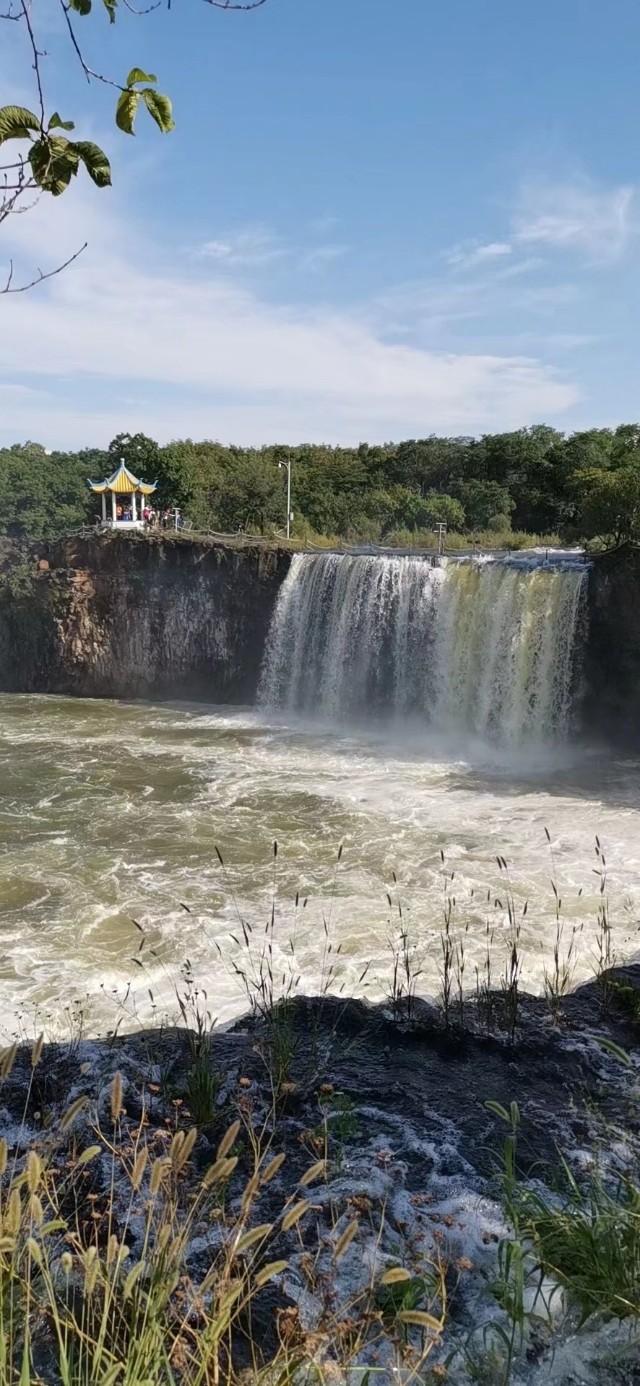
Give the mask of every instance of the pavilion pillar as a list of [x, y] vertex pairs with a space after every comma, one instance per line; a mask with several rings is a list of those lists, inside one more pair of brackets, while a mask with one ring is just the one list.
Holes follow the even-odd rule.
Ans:
[[103, 491], [101, 496], [102, 508], [102, 522], [105, 526], [107, 522], [106, 501], [106, 493], [107, 492]]
[[132, 522], [135, 524], [137, 520], [136, 495], [135, 490], [131, 496], [131, 514]]
[[111, 492], [112, 512], [112, 522], [115, 527], [117, 521], [116, 502], [116, 497], [115, 492]]

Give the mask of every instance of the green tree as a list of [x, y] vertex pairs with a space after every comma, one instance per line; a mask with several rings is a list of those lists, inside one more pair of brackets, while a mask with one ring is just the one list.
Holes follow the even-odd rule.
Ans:
[[494, 527], [509, 529], [511, 524], [511, 514], [515, 504], [507, 488], [494, 481], [485, 481], [474, 480], [464, 483], [461, 489], [461, 498], [467, 525], [474, 529], [485, 529], [493, 527], [498, 516], [502, 524]]
[[91, 497], [87, 483], [87, 454], [48, 453], [40, 444], [28, 443], [0, 450], [0, 532], [13, 537], [52, 537], [78, 528], [91, 519]]
[[281, 474], [271, 461], [257, 454], [245, 454], [234, 459], [234, 463], [221, 476], [217, 495], [213, 498], [213, 511], [220, 529], [227, 532], [232, 532], [238, 529], [257, 529], [262, 534], [271, 526], [283, 525], [285, 519], [286, 499]]
[[389, 519], [386, 528], [415, 530], [429, 528], [444, 522], [450, 529], [461, 529], [464, 524], [464, 511], [460, 501], [453, 497], [433, 490], [424, 496], [420, 492], [397, 486], [390, 489], [389, 498], [391, 503], [389, 509]]
[[142, 433], [130, 434], [121, 432], [108, 445], [108, 465], [114, 471], [122, 460], [131, 473], [139, 479], [149, 482], [157, 480], [160, 461], [160, 449], [156, 441]]
[[432, 491], [448, 493], [463, 476], [471, 440], [463, 438], [440, 438], [433, 436], [426, 439], [403, 441], [387, 456], [385, 466], [386, 474], [389, 478], [419, 492], [423, 496]]
[[580, 534], [585, 538], [595, 538], [616, 543], [640, 539], [640, 459], [632, 464], [606, 470], [586, 469], [575, 473], [574, 485], [577, 502], [577, 522]]

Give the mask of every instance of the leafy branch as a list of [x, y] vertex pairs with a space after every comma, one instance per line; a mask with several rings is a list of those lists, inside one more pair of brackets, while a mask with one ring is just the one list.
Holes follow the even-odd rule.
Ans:
[[[82, 167], [98, 188], [111, 186], [111, 167], [105, 151], [92, 141], [69, 139], [68, 134], [76, 128], [73, 121], [63, 119], [57, 110], [47, 119], [42, 63], [45, 54], [38, 41], [29, 0], [10, 0], [8, 9], [0, 13], [0, 20], [23, 24], [34, 75], [37, 99], [36, 111], [16, 105], [0, 106], [0, 146], [14, 140], [28, 145], [28, 150], [0, 167], [0, 224], [16, 212], [28, 211], [33, 202], [17, 206], [28, 194], [61, 196]], [[87, 60], [74, 23], [76, 15], [85, 20], [92, 12], [94, 0], [59, 0], [68, 39], [88, 82], [96, 81], [113, 87], [118, 93], [115, 111], [115, 126], [125, 134], [134, 135], [137, 116], [142, 105], [163, 135], [175, 128], [170, 97], [157, 89], [157, 77], [138, 66], [132, 67], [123, 83], [91, 66]], [[39, 271], [28, 283], [14, 285], [12, 262], [4, 286], [0, 286], [0, 294], [21, 292], [59, 273], [75, 260], [86, 249], [84, 245], [51, 272]], [[153, 0], [145, 7], [139, 8], [130, 0], [100, 0], [110, 23], [114, 24], [122, 7], [136, 16], [144, 16], [159, 7], [161, 0]], [[249, 11], [262, 7], [267, 0], [204, 0], [212, 7], [227, 11]]]

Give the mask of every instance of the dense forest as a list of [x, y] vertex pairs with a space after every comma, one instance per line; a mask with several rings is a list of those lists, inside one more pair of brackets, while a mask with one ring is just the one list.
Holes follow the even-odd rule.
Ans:
[[444, 521], [450, 545], [475, 539], [486, 544], [519, 544], [527, 534], [549, 541], [609, 543], [640, 536], [640, 424], [563, 434], [545, 425], [478, 438], [433, 436], [391, 444], [350, 448], [316, 445], [272, 446], [255, 449], [223, 446], [215, 442], [176, 441], [162, 447], [143, 434], [117, 436], [106, 451], [50, 452], [32, 441], [0, 450], [0, 532], [15, 536], [47, 537], [73, 530], [98, 518], [97, 498], [88, 491], [87, 478], [102, 479], [123, 457], [135, 475], [158, 482], [157, 506], [177, 506], [193, 530], [281, 534], [286, 518], [286, 470], [277, 464], [292, 461], [293, 535], [303, 540], [369, 541], [403, 545], [433, 543], [433, 528]]

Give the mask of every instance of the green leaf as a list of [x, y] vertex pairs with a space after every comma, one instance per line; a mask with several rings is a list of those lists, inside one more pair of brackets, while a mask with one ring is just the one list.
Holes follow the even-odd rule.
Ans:
[[141, 94], [131, 89], [127, 89], [121, 95], [118, 101], [116, 109], [116, 124], [123, 132], [133, 135], [134, 133], [133, 126]]
[[99, 187], [111, 186], [111, 170], [109, 161], [103, 150], [93, 142], [87, 141], [78, 141], [72, 146], [77, 152], [93, 182]]
[[163, 133], [167, 133], [175, 129], [175, 122], [172, 115], [172, 101], [165, 95], [148, 88], [141, 93], [148, 110], [150, 114]]
[[137, 67], [133, 67], [129, 72], [126, 83], [127, 87], [131, 87], [137, 83], [144, 82], [157, 82], [157, 77], [153, 74], [149, 74]]
[[626, 1066], [631, 1066], [631, 1059], [628, 1053], [623, 1049], [612, 1041], [599, 1036], [596, 1039], [601, 1048]]
[[90, 13], [92, 5], [92, 0], [68, 0], [69, 7], [84, 17]]
[[505, 1123], [510, 1124], [511, 1120], [510, 1115], [504, 1106], [496, 1101], [488, 1100], [483, 1104], [488, 1111], [502, 1119]]
[[78, 172], [79, 155], [73, 145], [63, 137], [52, 137], [47, 136], [33, 143], [29, 155], [29, 160], [34, 178], [39, 187], [55, 196], [59, 196], [68, 186], [72, 177]]
[[40, 129], [40, 122], [37, 116], [28, 109], [13, 105], [0, 107], [0, 144], [9, 139], [21, 139], [30, 137], [31, 133]]
[[103, 0], [104, 5], [108, 13], [109, 17], [110, 23], [115, 23], [116, 17], [116, 10], [117, 0]]
[[56, 111], [51, 117], [48, 123], [48, 131], [57, 128], [69, 131], [74, 129], [75, 125], [73, 121], [63, 121], [58, 112]]

